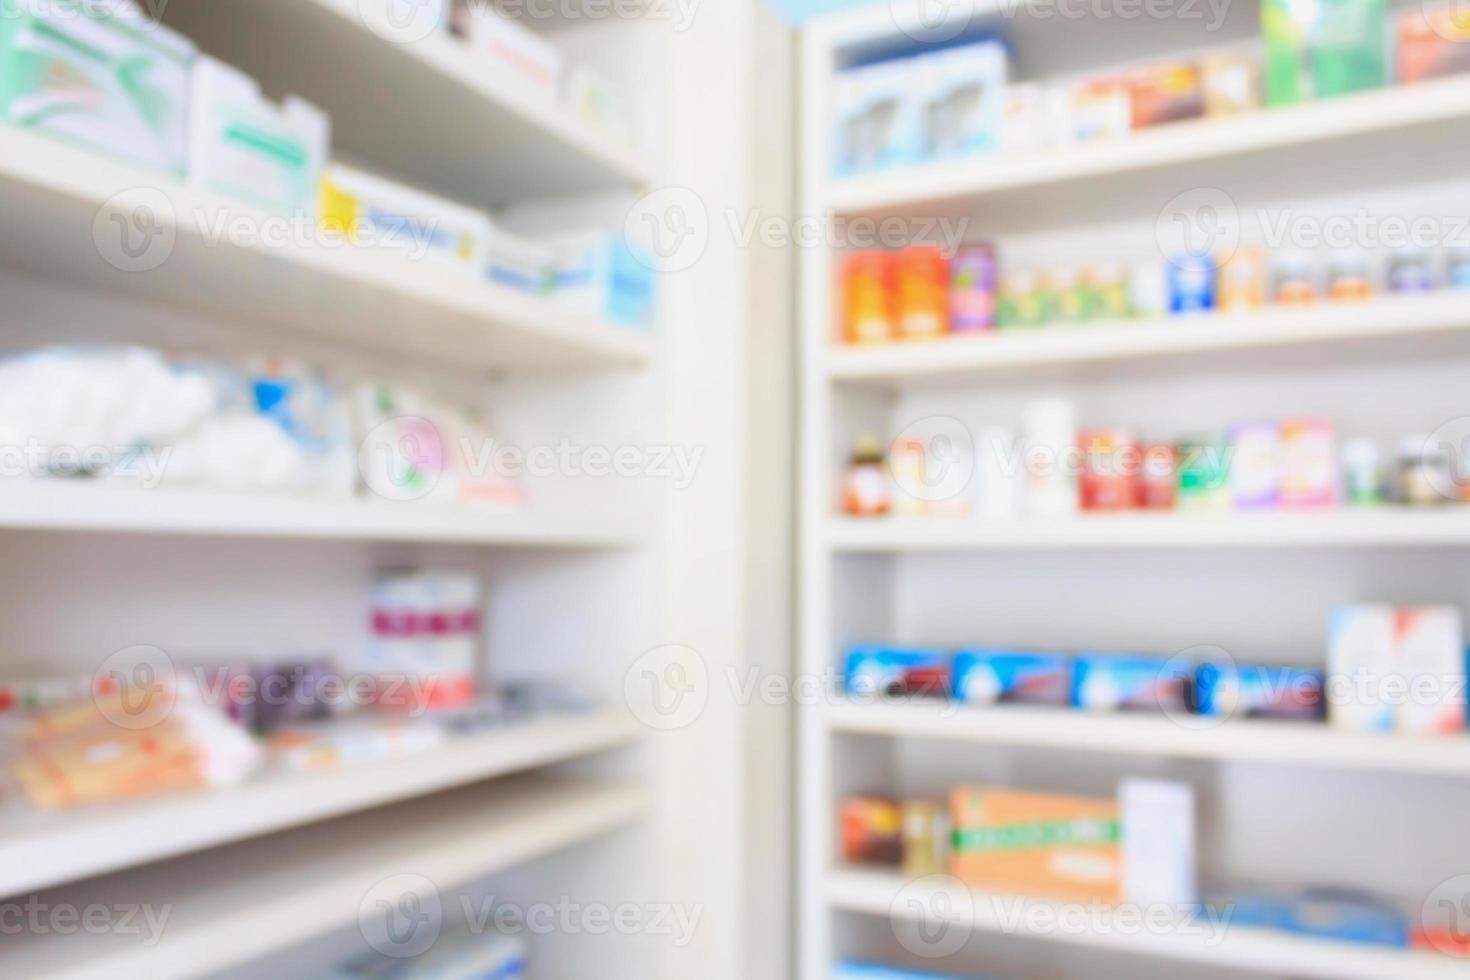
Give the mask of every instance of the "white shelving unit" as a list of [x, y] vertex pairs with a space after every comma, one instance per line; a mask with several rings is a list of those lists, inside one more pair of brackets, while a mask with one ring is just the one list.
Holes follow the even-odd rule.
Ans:
[[[211, 852], [183, 867], [168, 863], [137, 872], [95, 880], [47, 894], [50, 901], [86, 905], [127, 903], [172, 911], [159, 942], [149, 946], [137, 935], [83, 935], [29, 934], [6, 945], [6, 966], [23, 976], [61, 980], [126, 976], [184, 979], [214, 973], [358, 922], [364, 902], [384, 879], [400, 873], [418, 876], [443, 890], [615, 831], [642, 816], [647, 801], [638, 788], [515, 780], [464, 789], [435, 799], [431, 817], [416, 802], [379, 810], [351, 820], [330, 822]], [[420, 899], [442, 898], [425, 888]]]
[[[457, 908], [455, 892], [512, 874], [531, 902], [562, 896], [609, 906], [653, 900], [664, 849], [645, 816], [661, 804], [646, 728], [624, 712], [622, 678], [639, 654], [664, 641], [660, 488], [566, 479], [528, 488], [527, 509], [240, 493], [44, 480], [6, 480], [0, 488], [0, 533], [10, 570], [0, 611], [13, 630], [0, 671], [6, 681], [93, 673], [112, 652], [144, 642], [187, 662], [349, 654], [366, 636], [362, 604], [377, 569], [408, 566], [475, 573], [485, 589], [485, 672], [492, 683], [569, 678], [619, 710], [545, 718], [457, 739], [419, 755], [307, 774], [260, 773], [236, 788], [56, 814], [35, 814], [8, 797], [0, 814], [0, 898], [80, 907], [112, 902], [170, 910], [163, 940], [34, 932], [5, 940], [0, 973], [34, 977], [202, 977], [284, 954], [286, 975], [311, 969], [290, 959], [299, 945], [344, 932], [351, 959], [367, 953], [368, 892], [391, 874], [421, 875]], [[665, 443], [667, 331], [633, 329], [395, 253], [262, 235], [284, 219], [91, 151], [0, 125], [0, 202], [8, 232], [0, 246], [0, 343], [7, 352], [56, 343], [143, 344], [199, 357], [274, 354], [323, 366], [350, 379], [406, 381], [451, 398], [473, 391], [529, 445], [644, 446]], [[396, 37], [385, 0], [319, 0], [226, 4], [182, 0], [167, 5], [164, 22], [261, 81], [272, 97], [295, 92], [331, 113], [334, 155], [473, 207], [555, 210], [571, 227], [605, 226], [655, 179], [641, 152], [583, 123], [553, 98], [516, 91], [450, 36]], [[641, 101], [637, 114], [659, 134], [672, 59], [659, 26], [622, 21], [583, 25], [556, 39]], [[537, 972], [633, 979], [660, 974], [659, 938], [576, 934], [532, 944]], [[100, 237], [113, 220], [154, 219], [166, 250], [130, 272]]]
[[1103, 514], [1056, 520], [980, 521], [955, 522], [942, 519], [832, 519], [827, 525], [826, 541], [833, 552], [957, 552], [1089, 549], [1149, 550], [1211, 548], [1217, 549], [1451, 548], [1470, 546], [1470, 512], [1449, 506], [1437, 511], [1408, 511], [1389, 508], [1362, 511], [1199, 515], [1167, 513]]
[[414, 501], [399, 502], [320, 498], [202, 490], [142, 489], [134, 487], [60, 483], [49, 481], [7, 487], [0, 491], [0, 529], [208, 537], [434, 543], [449, 545], [576, 549], [630, 548], [649, 540], [649, 526], [625, 514], [598, 515], [594, 512], [544, 513], [514, 508]]
[[1142, 715], [1101, 716], [1066, 710], [1009, 706], [988, 710], [951, 704], [918, 702], [906, 704], [834, 704], [826, 711], [826, 724], [832, 733], [1002, 746], [1056, 749], [1080, 753], [1106, 753], [1402, 773], [1464, 779], [1470, 775], [1470, 737], [1417, 737], [1340, 732], [1314, 723], [1227, 720], [1216, 726], [1181, 724], [1180, 720]]
[[[389, 0], [268, 0], [216, 10], [214, 4], [188, 3], [166, 11], [166, 20], [199, 41], [205, 51], [235, 63], [249, 63], [282, 90], [303, 92], [332, 114], [340, 150], [447, 196], [478, 206], [492, 207], [518, 201], [576, 196], [651, 184], [654, 167], [634, 149], [581, 124], [552, 98], [526, 91], [488, 69], [474, 54], [421, 19], [409, 18]], [[447, 132], [455, 135], [453, 152], [420, 152], [424, 146], [439, 146]]]
[[[600, 321], [546, 299], [527, 296], [486, 281], [467, 271], [440, 268], [393, 253], [321, 241], [269, 243], [270, 230], [285, 231], [285, 220], [234, 200], [199, 192], [178, 181], [37, 135], [7, 128], [0, 131], [0, 203], [17, 232], [0, 244], [0, 266], [74, 287], [129, 297], [245, 326], [274, 328], [277, 336], [309, 336], [381, 354], [429, 358], [461, 368], [512, 368], [639, 367], [651, 361], [656, 342], [644, 331]], [[156, 268], [129, 272], [111, 263], [94, 241], [94, 230], [114, 215], [130, 220], [136, 208], [144, 208], [175, 235], [166, 258]], [[249, 237], [231, 237], [236, 225], [253, 231]]]
[[[839, 477], [857, 435], [893, 436], [924, 420], [1016, 429], [1028, 399], [1061, 395], [1077, 404], [1081, 426], [1127, 425], [1161, 441], [1255, 417], [1325, 416], [1387, 448], [1467, 413], [1460, 377], [1470, 354], [1470, 299], [1452, 292], [1252, 313], [1105, 323], [866, 348], [842, 343], [838, 250], [828, 245], [802, 254], [800, 669], [807, 677], [840, 678], [845, 650], [856, 644], [1169, 653], [1221, 645], [1239, 662], [1324, 664], [1327, 614], [1334, 605], [1364, 601], [1469, 603], [1470, 508], [1087, 515], [1062, 520], [850, 519], [839, 515]], [[881, 960], [948, 975], [1132, 978], [1175, 975], [1352, 978], [1466, 976], [1466, 964], [1447, 957], [1232, 927], [1218, 945], [1181, 933], [1134, 937], [1113, 929], [1021, 930], [995, 913], [999, 899], [965, 891], [943, 905], [896, 873], [841, 867], [837, 804], [850, 793], [938, 799], [962, 783], [1108, 796], [1131, 775], [1189, 781], [1201, 803], [1200, 868], [1206, 879], [1337, 884], [1399, 897], [1410, 910], [1461, 867], [1450, 812], [1470, 803], [1470, 739], [1369, 738], [1326, 727], [1238, 720], [1196, 729], [1163, 718], [1006, 707], [990, 710], [929, 703], [871, 704], [821, 697], [799, 709], [799, 976], [820, 980], [842, 959]], [[1162, 261], [1155, 223], [1178, 194], [1209, 187], [1238, 209], [1241, 241], [1253, 242], [1273, 216], [1456, 214], [1467, 190], [1454, 144], [1464, 138], [1470, 82], [1464, 76], [1219, 120], [1166, 125], [1124, 140], [1021, 156], [966, 160], [841, 179], [831, 178], [829, 93], [834, 70], [867, 59], [922, 49], [921, 38], [1009, 37], [1021, 81], [1051, 81], [1258, 39], [1256, 7], [1231, 8], [1216, 34], [1176, 19], [1045, 18], [983, 0], [934, 8], [914, 0], [820, 18], [803, 29], [803, 212], [849, 220], [906, 218], [935, 235], [934, 220], [960, 221], [964, 236], [998, 245], [1002, 264], [1041, 268], [1106, 259]], [[948, 959], [925, 959], [901, 941], [899, 919], [973, 902], [972, 938]]]
[[[1223, 941], [1217, 942], [1206, 927], [1155, 934], [1140, 930], [1080, 927], [1061, 916], [1032, 918], [1049, 924], [1036, 928], [1024, 927], [1019, 933], [1038, 940], [1165, 959], [1179, 963], [1328, 980], [1378, 980], [1390, 976], [1407, 980], [1451, 980], [1464, 977], [1464, 964], [1440, 955], [1378, 948], [1361, 944], [1324, 941], [1254, 928], [1228, 927]], [[835, 870], [827, 876], [826, 892], [834, 908], [869, 916], [887, 917], [894, 914], [917, 917], [938, 888], [926, 893], [895, 875], [854, 870]], [[979, 933], [1017, 932], [1009, 923], [1029, 921], [1024, 907], [1047, 904], [976, 892], [960, 895], [945, 891], [946, 897], [967, 902], [965, 919]]]
[[387, 761], [316, 773], [263, 774], [234, 789], [58, 815], [16, 814], [0, 823], [1, 895], [14, 895], [285, 830], [293, 827], [429, 795], [460, 786], [590, 756], [634, 744], [642, 730], [631, 718], [610, 713], [596, 716], [546, 718], [452, 740], [441, 748]]
[[864, 348], [838, 344], [826, 354], [827, 371], [839, 383], [897, 388], [1031, 375], [1043, 379], [1060, 371], [1098, 374], [1123, 368], [1171, 371], [1206, 360], [1231, 369], [1278, 366], [1287, 352], [1318, 363], [1335, 358], [1356, 359], [1420, 354], [1427, 344], [1438, 343], [1463, 352], [1470, 337], [1470, 297], [1454, 292], [1417, 296], [1387, 296], [1360, 303], [1181, 318], [1159, 322], [1133, 321], [1052, 327], [1042, 330]]
[[983, 168], [964, 162], [929, 165], [898, 173], [847, 178], [833, 183], [829, 201], [839, 214], [910, 212], [947, 205], [970, 205], [985, 199], [1084, 179], [1104, 193], [1109, 179], [1188, 165], [1209, 166], [1232, 157], [1251, 155], [1267, 157], [1276, 151], [1318, 145], [1330, 152], [1333, 144], [1354, 138], [1409, 139], [1422, 127], [1460, 123], [1469, 118], [1470, 80], [1451, 78], [1408, 89], [1389, 89], [1224, 120], [1202, 120], [1157, 128], [1125, 140], [1066, 150], [1054, 150], [992, 162]]

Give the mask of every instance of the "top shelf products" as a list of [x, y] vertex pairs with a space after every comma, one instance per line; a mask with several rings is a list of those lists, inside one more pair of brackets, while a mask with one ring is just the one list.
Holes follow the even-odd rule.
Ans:
[[999, 39], [840, 70], [833, 81], [833, 176], [845, 179], [974, 156], [1025, 154], [1124, 139], [1144, 129], [1186, 120], [1225, 118], [1332, 96], [1421, 81], [1470, 69], [1470, 22], [1432, 4], [1389, 15], [1381, 0], [1352, 0], [1300, 9], [1281, 0], [1262, 0], [1264, 59], [1259, 46], [1237, 47], [1127, 67], [1107, 74], [1045, 83], [1014, 81], [1009, 70], [1009, 52]]

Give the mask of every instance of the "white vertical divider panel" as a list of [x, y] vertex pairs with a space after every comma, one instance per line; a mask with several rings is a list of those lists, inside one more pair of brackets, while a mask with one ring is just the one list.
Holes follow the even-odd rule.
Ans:
[[[825, 248], [815, 247], [803, 251], [800, 262], [801, 385], [800, 552], [798, 671], [820, 677], [831, 656], [832, 565], [820, 532], [830, 514], [830, 476], [831, 390], [825, 381], [825, 356], [831, 325], [831, 256]], [[832, 791], [831, 744], [819, 712], [809, 707], [799, 710], [798, 734], [798, 976], [803, 980], [820, 980], [828, 975], [831, 952], [831, 919], [820, 884], [834, 854], [829, 815]], [[833, 70], [832, 42], [819, 22], [803, 30], [801, 76], [801, 213], [826, 217], [828, 181], [828, 80]]]
[[754, 124], [750, 99], [752, 8], [748, 3], [705, 3], [677, 30], [664, 23], [672, 83], [664, 94], [666, 135], [654, 194], [667, 194], [669, 205], [654, 205], [651, 213], [674, 221], [659, 233], [679, 233], [677, 209], [698, 200], [707, 222], [703, 254], [663, 275], [667, 441], [704, 452], [696, 481], [686, 489], [665, 491], [663, 590], [667, 610], [663, 642], [692, 648], [702, 659], [708, 678], [705, 706], [689, 724], [675, 731], [652, 733], [654, 785], [662, 899], [702, 907], [701, 929], [692, 944], [663, 946], [658, 975], [668, 979], [740, 980], [748, 975], [742, 965], [743, 811], [744, 717], [725, 683], [745, 666], [746, 461], [748, 301], [745, 272], [750, 258], [725, 231], [725, 216], [749, 208], [750, 170], [748, 133]]
[[[791, 243], [765, 243], [753, 238], [746, 283], [750, 301], [750, 361], [746, 389], [748, 393], [748, 588], [748, 676], [789, 677], [793, 675], [796, 475], [796, 255]], [[790, 977], [793, 969], [793, 861], [795, 856], [793, 789], [794, 708], [787, 700], [754, 698], [746, 707], [745, 809], [746, 831], [741, 847], [747, 859], [744, 891], [745, 977]], [[752, 184], [751, 203], [757, 214], [790, 221], [797, 207], [796, 32], [763, 0], [753, 0], [752, 75], [746, 86], [760, 114], [750, 127]]]

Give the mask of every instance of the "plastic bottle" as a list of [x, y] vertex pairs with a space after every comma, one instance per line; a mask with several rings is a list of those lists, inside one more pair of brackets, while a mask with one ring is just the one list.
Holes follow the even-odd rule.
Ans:
[[1026, 446], [1022, 459], [1026, 467], [1026, 504], [1028, 513], [1034, 516], [1061, 517], [1075, 514], [1079, 508], [1078, 489], [1078, 474], [1080, 461], [1077, 445], [1076, 411], [1072, 402], [1059, 398], [1049, 398], [1030, 402], [1025, 413]]

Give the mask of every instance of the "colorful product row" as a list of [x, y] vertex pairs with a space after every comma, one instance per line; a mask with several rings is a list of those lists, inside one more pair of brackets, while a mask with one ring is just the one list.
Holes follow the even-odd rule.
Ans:
[[863, 646], [848, 653], [845, 677], [846, 693], [857, 698], [909, 696], [949, 698], [968, 705], [1023, 704], [1075, 708], [1100, 712], [1141, 711], [1292, 720], [1319, 720], [1324, 717], [1324, 678], [1321, 672], [1288, 667], [1242, 666], [1226, 663], [1187, 663], [1165, 658], [1102, 654], [1068, 655], [1027, 651], [975, 649], [950, 652], [936, 649], [905, 649]]
[[[842, 801], [839, 812], [841, 855], [849, 863], [901, 866], [907, 878], [937, 874], [933, 852], [941, 852], [940, 867], [967, 886], [981, 892], [1062, 901], [1168, 907], [1181, 916], [1203, 917], [1222, 926], [1270, 929], [1314, 938], [1458, 954], [1464, 942], [1452, 943], [1454, 922], [1446, 926], [1427, 921], [1414, 928], [1403, 902], [1360, 889], [1325, 886], [1290, 887], [1229, 884], [1199, 887], [1195, 797], [1187, 784], [1149, 780], [1127, 780], [1114, 798], [1074, 796], [988, 787], [960, 787], [952, 791], [947, 806], [925, 801], [900, 802], [880, 796], [854, 796]], [[1452, 919], [1454, 910], [1433, 910]]]
[[[282, 772], [321, 772], [429, 753], [450, 739], [552, 715], [584, 714], [589, 708], [577, 695], [553, 696], [507, 692], [467, 705], [445, 705], [422, 717], [405, 717], [395, 700], [390, 716], [371, 709], [385, 690], [418, 687], [397, 677], [344, 676], [309, 665], [310, 675], [282, 664], [253, 674], [226, 667], [200, 667], [155, 680], [143, 691], [121, 686], [43, 708], [0, 710], [0, 799], [10, 794], [38, 810], [56, 810], [231, 787], [266, 769]], [[160, 714], [144, 728], [122, 720], [139, 718], [139, 708]], [[344, 709], [358, 690], [368, 700]], [[31, 685], [14, 685], [8, 689], [25, 691]]]
[[946, 873], [977, 890], [1055, 900], [1072, 900], [1115, 904], [1125, 901], [1167, 904], [1182, 911], [1198, 903], [1194, 838], [1194, 793], [1187, 784], [1128, 779], [1114, 799], [1027, 792], [991, 787], [957, 787], [945, 803], [926, 800], [897, 801], [881, 796], [853, 796], [842, 801], [839, 812], [841, 856], [847, 863], [899, 865], [911, 879]]
[[1286, 105], [1385, 86], [1394, 80], [1405, 84], [1470, 70], [1470, 23], [1450, 4], [1427, 3], [1390, 15], [1384, 0], [1345, 0], [1332, 4], [1295, 5], [1285, 0], [1261, 0], [1264, 54], [1255, 46], [1224, 49], [1196, 57], [1141, 64], [1110, 73], [1048, 83], [1012, 83], [1010, 46], [1002, 39], [991, 38], [913, 56], [866, 62], [842, 69], [833, 76], [833, 175], [843, 177], [993, 153], [1018, 154], [1103, 140], [1117, 140], [1158, 125], [1195, 119], [1231, 117], [1267, 106]]
[[1328, 720], [1335, 728], [1360, 732], [1396, 732], [1407, 735], [1458, 735], [1467, 729], [1467, 649], [1461, 613], [1454, 607], [1360, 605], [1337, 608], [1330, 617], [1326, 671], [1284, 666], [1266, 666], [1131, 655], [1065, 654], [1007, 649], [968, 649], [952, 653], [941, 649], [858, 646], [847, 654], [843, 689], [853, 698], [902, 697], [950, 698], [967, 705], [1028, 704], [1102, 712], [1139, 711], [1222, 718], [1261, 718], [1308, 721]]
[[868, 345], [904, 340], [931, 340], [948, 334], [971, 335], [995, 328], [1012, 329], [1080, 323], [1308, 305], [1323, 300], [1345, 302], [1365, 300], [1378, 293], [1413, 294], [1447, 288], [1470, 291], [1470, 246], [1449, 247], [1441, 255], [1412, 245], [1394, 250], [1381, 266], [1364, 250], [1333, 253], [1324, 265], [1305, 252], [1270, 255], [1260, 247], [1242, 246], [1225, 258], [1189, 253], [1127, 265], [1113, 261], [1039, 271], [1019, 270], [999, 275], [996, 248], [984, 242], [961, 244], [951, 259], [938, 246], [913, 246], [895, 251], [868, 250], [849, 254], [843, 268], [843, 340], [849, 344]]
[[[932, 446], [920, 438], [898, 438], [887, 449], [872, 435], [859, 438], [842, 483], [842, 509], [852, 517], [904, 516], [1011, 520], [1021, 516], [1064, 517], [1077, 513], [1143, 510], [1186, 512], [1376, 506], [1434, 507], [1470, 503], [1470, 448], [1426, 434], [1407, 436], [1387, 461], [1374, 440], [1352, 439], [1339, 448], [1336, 429], [1330, 419], [1310, 418], [1235, 423], [1224, 433], [1199, 434], [1173, 442], [1149, 442], [1127, 427], [1078, 429], [1071, 402], [1047, 400], [1028, 405], [1023, 438], [999, 427], [987, 428], [966, 445], [949, 438]], [[950, 489], [944, 478], [958, 468], [974, 478]]]

